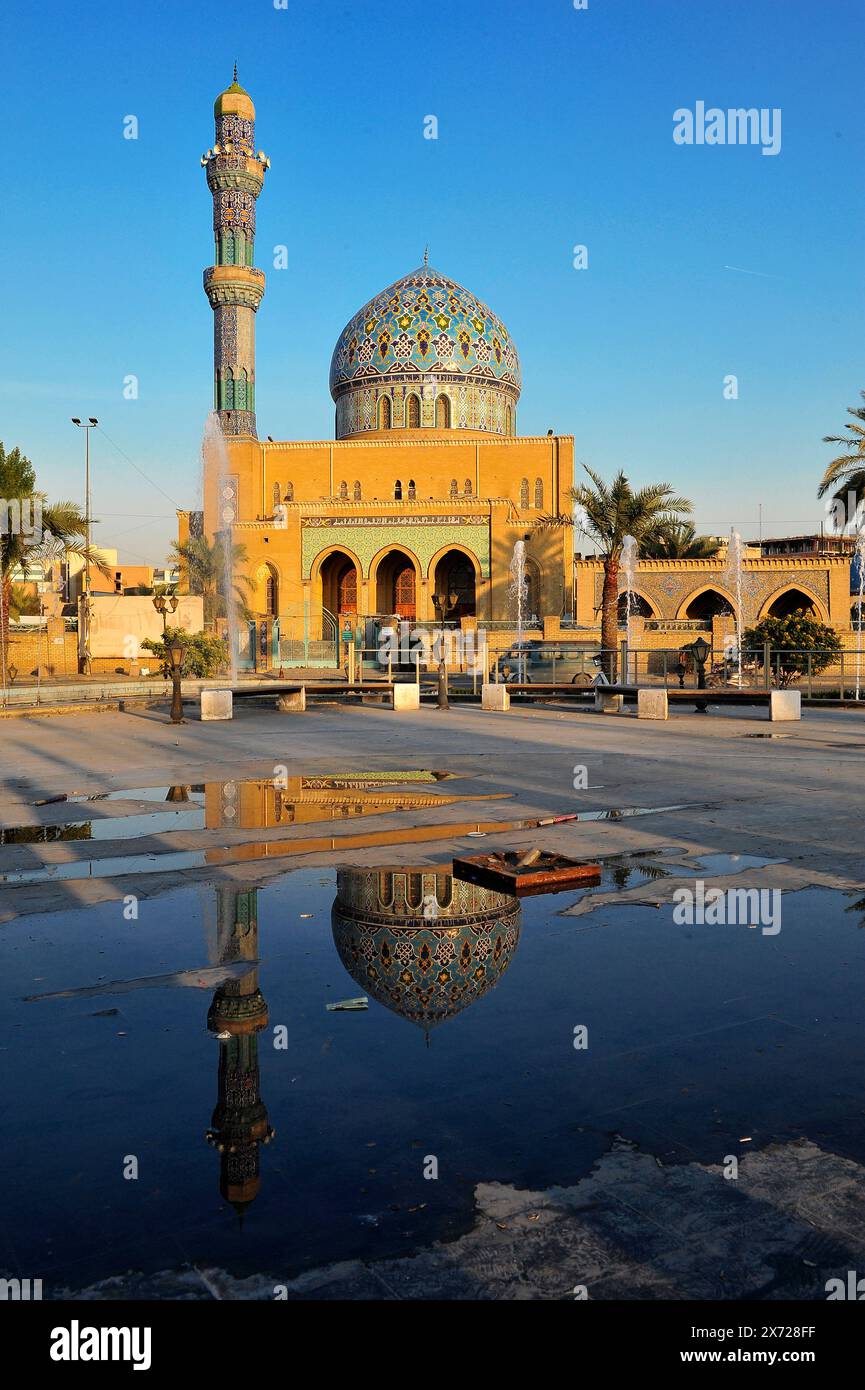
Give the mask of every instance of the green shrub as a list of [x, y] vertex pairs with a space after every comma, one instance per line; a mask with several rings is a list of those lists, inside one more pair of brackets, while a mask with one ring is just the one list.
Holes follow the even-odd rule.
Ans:
[[818, 674], [831, 665], [842, 649], [842, 644], [833, 628], [824, 624], [803, 609], [798, 609], [785, 617], [769, 617], [744, 632], [742, 640], [743, 650], [754, 653], [757, 667], [762, 667], [764, 660], [764, 644], [769, 643], [771, 650], [770, 660], [773, 673], [780, 669], [780, 686], [790, 686], [807, 670], [810, 654], [812, 674]]
[[[168, 627], [165, 632], [168, 644], [175, 640], [181, 641], [186, 649], [181, 672], [184, 677], [209, 677], [227, 668], [229, 658], [227, 642], [211, 633], [202, 632], [190, 635], [186, 630]], [[165, 642], [146, 638], [141, 644], [143, 648], [153, 653], [161, 663], [163, 676], [171, 676], [171, 665], [167, 655]]]

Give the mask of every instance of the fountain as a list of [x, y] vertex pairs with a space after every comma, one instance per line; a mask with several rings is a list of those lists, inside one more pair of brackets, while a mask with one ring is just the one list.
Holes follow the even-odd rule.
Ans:
[[734, 614], [736, 637], [737, 685], [742, 688], [742, 642], [743, 620], [743, 555], [744, 549], [741, 535], [732, 528], [728, 546], [725, 572], [728, 584], [733, 588], [735, 595], [735, 610]]
[[231, 683], [236, 683], [239, 640], [237, 607], [234, 596], [233, 565], [233, 525], [236, 515], [236, 509], [232, 502], [232, 489], [229, 476], [230, 462], [225, 440], [217, 412], [211, 412], [206, 419], [201, 448], [202, 477], [205, 482], [209, 474], [215, 474], [217, 507], [215, 534], [222, 545], [223, 561], [222, 590], [224, 594], [228, 640]]
[[522, 648], [522, 635], [528, 596], [528, 585], [526, 574], [525, 541], [521, 539], [515, 542], [512, 559], [509, 568], [510, 579], [509, 586], [509, 593], [512, 598], [516, 611], [516, 624], [519, 680], [525, 682], [525, 658]]
[[863, 613], [863, 597], [865, 597], [865, 522], [863, 522], [857, 534], [854, 553], [858, 574], [857, 615], [857, 645], [855, 699], [860, 700], [862, 669]]
[[[631, 648], [631, 622], [633, 607], [634, 586], [638, 552], [637, 542], [633, 536], [628, 535], [624, 537], [622, 545], [620, 566], [624, 574], [626, 605], [626, 649], [629, 661]], [[628, 681], [628, 669], [622, 671], [622, 680], [626, 685]], [[636, 662], [635, 660], [634, 673], [636, 682]]]

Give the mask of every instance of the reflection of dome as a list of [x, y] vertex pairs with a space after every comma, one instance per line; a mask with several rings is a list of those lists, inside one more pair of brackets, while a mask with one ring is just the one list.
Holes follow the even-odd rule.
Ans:
[[[416, 422], [420, 426], [475, 430], [502, 434], [514, 432], [514, 409], [520, 393], [521, 371], [516, 348], [506, 328], [489, 307], [456, 282], [425, 264], [380, 292], [353, 316], [336, 342], [330, 369], [330, 391], [338, 406], [337, 437], [408, 424], [404, 411], [406, 398], [414, 385], [424, 412]], [[390, 404], [386, 423], [379, 416], [379, 402], [384, 396]], [[436, 399], [440, 393], [447, 398], [446, 414], [436, 413]]]
[[497, 983], [509, 965], [519, 939], [520, 905], [514, 897], [465, 883], [432, 868], [342, 869], [337, 874], [337, 895], [332, 912], [333, 937], [342, 962], [360, 987], [384, 1006], [426, 1029], [460, 1012]]

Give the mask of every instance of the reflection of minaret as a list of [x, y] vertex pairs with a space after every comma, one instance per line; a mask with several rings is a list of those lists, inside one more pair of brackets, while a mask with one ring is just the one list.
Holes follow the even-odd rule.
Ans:
[[[274, 1135], [260, 1093], [257, 1035], [268, 1023], [268, 1009], [259, 987], [255, 966], [241, 978], [228, 980], [216, 991], [208, 1013], [208, 1028], [213, 1032], [231, 1035], [219, 1042], [218, 1098], [206, 1140], [221, 1153], [220, 1192], [241, 1216], [259, 1191], [259, 1144], [268, 1144]], [[257, 889], [217, 886], [217, 959], [220, 964], [257, 960]]]
[[262, 190], [265, 171], [270, 162], [261, 151], [255, 152], [255, 108], [249, 96], [238, 83], [236, 66], [233, 83], [217, 99], [214, 107], [216, 140], [202, 158], [213, 199], [213, 222], [215, 241], [215, 264], [204, 271], [204, 287], [214, 313], [214, 406], [225, 434], [256, 437], [255, 404], [255, 315], [264, 293], [265, 275], [253, 266], [256, 200]]

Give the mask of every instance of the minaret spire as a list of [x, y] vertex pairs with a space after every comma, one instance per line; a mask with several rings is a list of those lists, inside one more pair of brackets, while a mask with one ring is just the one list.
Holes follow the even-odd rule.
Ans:
[[423, 263], [424, 267], [428, 267], [429, 261], [429, 248], [428, 244], [425, 248], [423, 259]]
[[255, 315], [264, 293], [265, 275], [253, 266], [256, 204], [270, 160], [255, 149], [255, 109], [251, 98], [238, 86], [236, 62], [233, 84], [217, 98], [214, 108], [216, 140], [202, 159], [213, 200], [213, 224], [215, 243], [215, 264], [204, 271], [204, 287], [214, 313], [214, 406], [225, 434], [255, 437]]

